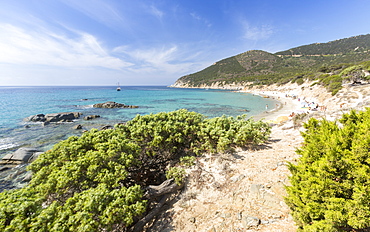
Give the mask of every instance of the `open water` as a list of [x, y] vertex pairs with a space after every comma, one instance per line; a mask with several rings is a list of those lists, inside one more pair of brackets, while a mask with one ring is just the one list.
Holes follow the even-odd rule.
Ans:
[[[276, 104], [274, 100], [252, 95], [252, 94], [218, 90], [192, 89], [171, 88], [162, 86], [137, 86], [123, 87], [121, 91], [116, 91], [116, 87], [111, 86], [99, 87], [0, 87], [0, 158], [6, 154], [25, 146], [38, 148], [45, 151], [58, 142], [67, 138], [72, 135], [79, 135], [83, 132], [72, 128], [79, 123], [87, 130], [130, 120], [138, 114], [144, 115], [152, 113], [173, 111], [180, 109], [185, 109], [203, 114], [208, 117], [215, 117], [224, 115], [233, 116], [244, 114], [251, 116], [260, 114], [266, 110], [265, 105], [269, 104], [270, 108]], [[62, 112], [83, 112], [82, 118], [71, 123], [51, 124], [44, 126], [40, 123], [33, 123], [25, 122], [24, 118], [37, 114], [59, 113]], [[132, 109], [100, 109], [91, 107], [96, 103], [102, 103], [112, 101], [129, 105], [136, 105], [140, 108]], [[100, 115], [102, 117], [89, 121], [83, 120], [83, 116], [94, 114]]]

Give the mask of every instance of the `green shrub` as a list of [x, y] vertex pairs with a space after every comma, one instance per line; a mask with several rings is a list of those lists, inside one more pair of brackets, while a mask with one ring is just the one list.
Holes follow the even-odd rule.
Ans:
[[178, 167], [172, 167], [167, 171], [166, 176], [166, 178], [169, 179], [173, 178], [174, 179], [176, 184], [178, 185], [182, 185], [180, 184], [183, 183], [184, 179], [186, 174], [185, 169]]
[[352, 112], [343, 116], [339, 123], [325, 120], [310, 119], [305, 125], [306, 131], [302, 133], [304, 140], [304, 145], [296, 151], [301, 157], [297, 164], [290, 164], [289, 169], [292, 174], [290, 178], [291, 186], [287, 187], [288, 196], [285, 200], [291, 209], [300, 231], [364, 231], [368, 231], [370, 227], [370, 135], [370, 108], [363, 112]]
[[256, 122], [252, 119], [246, 119], [245, 115], [241, 116], [236, 117], [238, 118], [224, 116], [205, 120], [204, 127], [202, 127], [200, 132], [202, 138], [201, 143], [197, 146], [204, 152], [222, 152], [226, 151], [231, 150], [235, 147], [246, 147], [244, 146], [259, 144], [265, 142], [270, 134], [271, 130], [268, 124], [262, 121], [258, 121]]
[[343, 80], [341, 76], [337, 75], [325, 76], [325, 78], [322, 74], [320, 77], [320, 83], [327, 88], [328, 91], [332, 93], [333, 97], [342, 87], [342, 82]]
[[295, 83], [299, 84], [297, 85], [302, 85], [304, 82], [303, 78], [300, 78], [296, 79]]
[[136, 222], [147, 213], [154, 204], [148, 204], [148, 199], [144, 199], [144, 191], [149, 185], [160, 184], [167, 178], [174, 178], [177, 184], [181, 184], [185, 175], [184, 169], [175, 167], [167, 171], [168, 166], [178, 165], [180, 161], [190, 163], [194, 158], [187, 158], [203, 152], [224, 151], [236, 146], [244, 146], [261, 143], [267, 140], [270, 130], [267, 124], [260, 121], [256, 122], [251, 119], [227, 117], [206, 119], [203, 115], [185, 110], [180, 110], [172, 112], [138, 116], [125, 124], [116, 126], [116, 129], [99, 131], [95, 129], [85, 133], [79, 137], [74, 136], [57, 144], [50, 150], [44, 153], [28, 167], [33, 173], [33, 177], [29, 185], [22, 189], [0, 192], [0, 231], [126, 231]]
[[180, 163], [181, 165], [189, 167], [194, 165], [196, 160], [196, 157], [192, 156], [185, 156], [180, 158]]

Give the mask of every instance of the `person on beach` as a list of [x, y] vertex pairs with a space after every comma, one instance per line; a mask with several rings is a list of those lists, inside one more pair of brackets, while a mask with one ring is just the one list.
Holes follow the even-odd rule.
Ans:
[[266, 104], [266, 110], [268, 110], [268, 104]]

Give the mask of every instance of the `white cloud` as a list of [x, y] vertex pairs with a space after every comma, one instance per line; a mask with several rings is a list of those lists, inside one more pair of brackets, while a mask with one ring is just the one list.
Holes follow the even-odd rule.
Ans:
[[130, 60], [134, 60], [136, 65], [129, 68], [132, 72], [137, 72], [144, 73], [153, 72], [166, 73], [176, 75], [193, 71], [205, 64], [198, 62], [192, 62], [193, 59], [201, 53], [197, 52], [186, 51], [185, 49], [180, 49], [177, 45], [173, 45], [168, 47], [153, 48], [147, 49], [131, 49], [127, 46], [116, 47], [113, 51], [123, 55], [124, 56], [128, 56]]
[[97, 66], [112, 69], [121, 69], [130, 66], [131, 64], [109, 54], [109, 52], [101, 46], [100, 42], [92, 35], [85, 33], [77, 34], [77, 38], [71, 38], [64, 35], [53, 33], [44, 29], [36, 28], [32, 30], [26, 30], [7, 24], [0, 24], [0, 62], [9, 64], [46, 65], [69, 67], [82, 67]]
[[114, 5], [110, 1], [92, 0], [61, 0], [66, 4], [71, 7], [81, 12], [91, 18], [107, 26], [111, 27], [115, 27], [119, 24], [125, 24], [125, 20], [121, 13], [115, 9]]
[[157, 8], [155, 6], [151, 5], [150, 8], [150, 10], [151, 14], [152, 14], [157, 17], [157, 18], [162, 19], [163, 15], [164, 15], [163, 11], [161, 11]]
[[212, 25], [208, 20], [202, 17], [196, 13], [195, 12], [191, 12], [193, 13], [190, 13], [190, 16], [194, 19], [203, 23], [208, 27], [211, 27]]
[[274, 32], [272, 27], [268, 25], [263, 25], [258, 27], [256, 26], [251, 26], [246, 20], [242, 21], [243, 33], [243, 37], [244, 39], [253, 40], [259, 40], [268, 39]]

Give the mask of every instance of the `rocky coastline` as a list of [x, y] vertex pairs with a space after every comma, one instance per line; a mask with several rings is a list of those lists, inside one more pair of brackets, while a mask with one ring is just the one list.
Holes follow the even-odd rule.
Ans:
[[[30, 175], [32, 175], [26, 171], [26, 166], [33, 161], [42, 153], [44, 149], [39, 147], [21, 147], [16, 150], [8, 153], [2, 158], [0, 160], [0, 191], [7, 189], [12, 189], [18, 186], [22, 186], [31, 179]], [[91, 125], [101, 130], [111, 129], [115, 128], [111, 125], [95, 123], [90, 123], [91, 120], [96, 120], [102, 116], [95, 114], [83, 116], [83, 112], [61, 112], [57, 113], [41, 114], [32, 115], [23, 119], [24, 123], [24, 129], [31, 130], [39, 125], [50, 128], [49, 133], [55, 128], [59, 127], [64, 128], [70, 128], [75, 131], [81, 131], [76, 133], [82, 133], [87, 130], [91, 129]], [[127, 109], [134, 108], [138, 108], [138, 106], [124, 104], [111, 101], [94, 104], [93, 108], [100, 108], [107, 110], [115, 108], [123, 108]], [[59, 136], [57, 135], [49, 135], [52, 136]], [[86, 122], [81, 122], [82, 120]]]
[[55, 122], [71, 122], [74, 120], [79, 118], [82, 114], [83, 113], [77, 112], [63, 112], [65, 113], [60, 113], [42, 114], [33, 115], [28, 117], [24, 119], [27, 122], [48, 122], [46, 123]]

